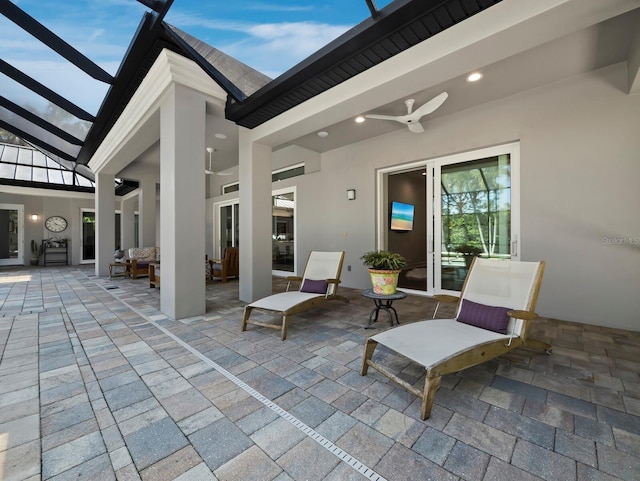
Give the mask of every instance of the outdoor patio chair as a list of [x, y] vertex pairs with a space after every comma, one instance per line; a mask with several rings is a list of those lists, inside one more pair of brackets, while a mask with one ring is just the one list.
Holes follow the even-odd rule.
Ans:
[[[288, 323], [290, 316], [310, 309], [328, 300], [341, 300], [349, 304], [348, 298], [337, 295], [337, 289], [340, 282], [341, 271], [344, 258], [344, 251], [336, 252], [327, 252], [311, 251], [308, 257], [303, 276], [287, 276], [288, 283], [286, 292], [274, 294], [254, 302], [245, 307], [242, 325], [242, 331], [246, 331], [247, 323], [281, 330], [281, 340], [286, 340]], [[249, 319], [253, 309], [256, 309], [281, 314], [282, 318], [282, 325], [269, 324]], [[292, 282], [300, 282], [300, 287], [298, 291], [289, 291]]]
[[154, 262], [159, 262], [160, 251], [160, 247], [144, 247], [140, 248], [128, 248], [129, 259], [125, 259], [127, 264], [129, 264], [129, 271], [133, 279], [143, 276], [149, 276], [149, 263]]
[[[475, 258], [464, 284], [459, 298], [452, 296], [436, 296], [437, 301], [457, 301], [456, 319], [437, 319], [421, 321], [392, 328], [368, 338], [365, 344], [360, 375], [366, 375], [369, 366], [422, 399], [421, 418], [425, 419], [430, 416], [435, 394], [440, 384], [441, 376], [480, 364], [522, 346], [542, 348], [549, 352], [551, 345], [527, 338], [530, 322], [538, 316], [534, 311], [545, 266], [544, 262], [523, 262]], [[378, 344], [424, 367], [426, 376], [424, 389], [421, 391], [399, 377], [386, 367], [371, 359]]]
[[228, 247], [223, 250], [222, 259], [213, 259], [209, 260], [210, 270], [210, 277], [211, 279], [215, 277], [221, 278], [223, 283], [227, 282], [228, 277], [239, 277], [239, 252], [238, 248]]

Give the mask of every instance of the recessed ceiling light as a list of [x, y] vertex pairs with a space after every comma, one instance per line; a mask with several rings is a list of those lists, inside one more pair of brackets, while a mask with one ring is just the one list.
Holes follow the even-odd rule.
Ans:
[[365, 117], [363, 116], [359, 116], [355, 118], [355, 122], [357, 123], [361, 123], [365, 122]]
[[483, 74], [479, 72], [472, 72], [474, 73], [469, 74], [466, 79], [469, 82], [475, 82], [479, 80], [483, 77]]
[[318, 136], [323, 138], [328, 136], [329, 135], [328, 132], [324, 131], [319, 131], [317, 134]]
[[227, 135], [222, 133], [216, 133], [214, 136], [219, 139], [226, 139], [227, 137]]

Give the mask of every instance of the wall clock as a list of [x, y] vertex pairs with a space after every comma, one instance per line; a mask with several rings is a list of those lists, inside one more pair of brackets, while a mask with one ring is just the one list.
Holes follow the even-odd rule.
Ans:
[[60, 232], [64, 231], [67, 227], [67, 223], [66, 219], [60, 216], [52, 216], [46, 219], [45, 224], [46, 229], [52, 232]]

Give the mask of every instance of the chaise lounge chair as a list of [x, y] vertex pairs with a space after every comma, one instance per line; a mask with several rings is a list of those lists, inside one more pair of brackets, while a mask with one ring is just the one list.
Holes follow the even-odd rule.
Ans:
[[[281, 330], [281, 340], [286, 340], [288, 321], [290, 316], [315, 307], [327, 300], [341, 300], [349, 304], [348, 298], [337, 295], [337, 289], [339, 284], [344, 255], [344, 251], [338, 252], [324, 252], [312, 251], [309, 255], [303, 276], [288, 276], [287, 291], [271, 295], [250, 304], [245, 307], [242, 325], [242, 331], [246, 331], [247, 323]], [[254, 321], [249, 319], [253, 309], [257, 309], [282, 314], [282, 326]], [[296, 291], [289, 291], [291, 282], [300, 282], [300, 289]]]
[[[365, 344], [362, 363], [361, 375], [365, 376], [370, 366], [422, 399], [421, 416], [423, 420], [430, 416], [435, 394], [440, 384], [441, 376], [480, 364], [522, 346], [541, 348], [550, 353], [551, 346], [540, 341], [527, 339], [530, 321], [538, 317], [534, 312], [544, 269], [544, 262], [519, 262], [513, 261], [475, 258], [458, 299], [452, 296], [435, 296], [440, 301], [457, 301], [456, 319], [438, 319], [422, 321], [393, 328], [368, 338]], [[424, 389], [421, 391], [400, 378], [386, 367], [371, 360], [378, 344], [424, 367], [426, 374]]]

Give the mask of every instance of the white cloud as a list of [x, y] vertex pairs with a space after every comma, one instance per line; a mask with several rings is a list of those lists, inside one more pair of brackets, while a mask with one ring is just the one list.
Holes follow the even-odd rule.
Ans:
[[89, 36], [87, 40], [90, 41], [92, 41], [104, 35], [105, 29], [103, 28], [97, 28], [99, 29], [95, 29]]
[[243, 9], [246, 10], [258, 11], [279, 12], [304, 12], [313, 11], [316, 7], [312, 5], [285, 5], [272, 3], [258, 2], [247, 4]]
[[248, 30], [250, 37], [240, 42], [219, 48], [256, 69], [272, 77], [277, 76], [295, 65], [326, 45], [349, 29], [351, 27], [310, 22], [270, 24], [255, 25]]
[[[348, 30], [351, 26], [306, 21], [302, 22], [292, 22], [256, 24], [213, 19], [185, 13], [174, 13], [166, 21], [199, 38], [199, 30], [210, 31], [205, 40], [216, 48], [273, 78], [292, 67]], [[221, 41], [215, 41], [216, 36]]]

